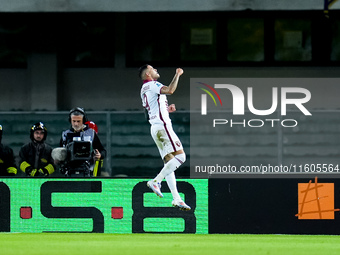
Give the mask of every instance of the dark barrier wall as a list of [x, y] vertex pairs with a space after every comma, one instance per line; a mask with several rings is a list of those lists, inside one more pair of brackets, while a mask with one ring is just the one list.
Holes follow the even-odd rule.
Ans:
[[[315, 188], [315, 179], [311, 180], [307, 179], [209, 179], [209, 233], [231, 233], [274, 234], [340, 234], [340, 220], [338, 208], [340, 208], [340, 180], [336, 179], [317, 179], [317, 188]], [[315, 218], [313, 219], [299, 219], [298, 213], [302, 214], [299, 218]], [[334, 186], [334, 192], [331, 191]]]

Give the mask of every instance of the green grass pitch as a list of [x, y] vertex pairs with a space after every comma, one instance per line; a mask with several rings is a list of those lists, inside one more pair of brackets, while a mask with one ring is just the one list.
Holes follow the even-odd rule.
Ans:
[[18, 255], [22, 254], [27, 255], [51, 255], [55, 254], [62, 255], [67, 254], [78, 255], [130, 254], [136, 255], [147, 254], [214, 254], [244, 254], [248, 255], [259, 254], [288, 254], [307, 255], [318, 254], [340, 254], [340, 236], [326, 236], [315, 235], [311, 236], [303, 235], [245, 235], [223, 234], [216, 235], [184, 234], [90, 234], [38, 233], [0, 233], [0, 253], [6, 255]]

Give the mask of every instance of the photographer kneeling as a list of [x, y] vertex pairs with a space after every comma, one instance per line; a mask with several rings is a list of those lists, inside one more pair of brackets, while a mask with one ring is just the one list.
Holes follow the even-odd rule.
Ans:
[[71, 127], [69, 130], [63, 131], [60, 143], [61, 148], [54, 149], [52, 153], [53, 158], [57, 161], [60, 167], [60, 171], [67, 176], [82, 176], [87, 177], [100, 175], [101, 164], [106, 155], [106, 151], [103, 146], [98, 136], [95, 131], [85, 124], [87, 120], [86, 114], [83, 108], [78, 107], [71, 110], [69, 114], [69, 122], [71, 123]]

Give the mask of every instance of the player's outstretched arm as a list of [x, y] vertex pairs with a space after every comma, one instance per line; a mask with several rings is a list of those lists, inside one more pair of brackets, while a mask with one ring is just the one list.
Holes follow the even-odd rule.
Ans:
[[178, 83], [179, 79], [179, 78], [183, 73], [184, 72], [183, 69], [177, 67], [176, 72], [171, 83], [170, 82], [169, 86], [163, 86], [161, 90], [161, 94], [170, 94], [170, 95], [174, 93], [177, 88]]

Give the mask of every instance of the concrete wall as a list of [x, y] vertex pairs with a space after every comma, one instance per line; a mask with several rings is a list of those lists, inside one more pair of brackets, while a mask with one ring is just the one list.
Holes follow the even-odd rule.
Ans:
[[[141, 83], [137, 76], [137, 69], [127, 69], [118, 70], [101, 70], [91, 69], [86, 72], [76, 69], [71, 69], [65, 70], [65, 80], [73, 94], [78, 92], [77, 97], [74, 97], [73, 103], [76, 105], [83, 105], [87, 108], [93, 108], [93, 110], [103, 110], [107, 109], [128, 110], [141, 109], [140, 90]], [[265, 68], [184, 68], [185, 72], [180, 80], [179, 86], [175, 94], [169, 98], [169, 103], [175, 103], [178, 109], [189, 110], [190, 97], [190, 92], [189, 88], [190, 82], [190, 78], [217, 77], [275, 77], [340, 77], [340, 68], [313, 68], [309, 67], [301, 68], [291, 68], [281, 67], [269, 68]], [[175, 68], [158, 68], [162, 78], [158, 79], [165, 84], [169, 84], [175, 72]], [[83, 90], [76, 89], [84, 85]], [[323, 93], [323, 88], [320, 86], [320, 93]]]
[[1, 89], [0, 98], [0, 109], [3, 111], [15, 109], [30, 109], [31, 101], [31, 89], [29, 83], [28, 76], [29, 72], [25, 69], [0, 69], [0, 91]]
[[[89, 68], [85, 69], [77, 68], [72, 69], [65, 69], [63, 72], [63, 85], [58, 88], [62, 103], [60, 107], [64, 110], [68, 110], [76, 106], [80, 106], [90, 110], [142, 110], [141, 105], [140, 92], [141, 82], [137, 75], [138, 71], [137, 68]], [[169, 103], [175, 103], [178, 109], [189, 110], [190, 78], [229, 77], [299, 77], [340, 77], [340, 67], [246, 67], [210, 68], [192, 68], [184, 68], [184, 73], [180, 80], [179, 86], [175, 94], [169, 98]], [[33, 86], [29, 79], [30, 75], [30, 69], [0, 69], [0, 76], [2, 92], [0, 96], [0, 107], [1, 111], [17, 110], [55, 110], [57, 104], [54, 92], [55, 86], [45, 86], [43, 81], [37, 85]], [[167, 85], [170, 82], [175, 72], [175, 68], [158, 68], [161, 75], [160, 81]], [[320, 86], [320, 93], [323, 93], [323, 88]]]
[[[32, 53], [26, 69], [0, 69], [0, 111], [23, 110], [27, 111], [44, 110], [68, 110], [76, 106], [81, 106], [90, 110], [137, 110], [141, 109], [139, 94], [141, 83], [137, 76], [138, 68], [127, 68], [125, 61], [125, 42], [124, 13], [116, 14], [116, 32], [121, 35], [115, 38], [115, 68], [58, 68], [56, 53]], [[127, 0], [100, 0], [96, 1], [84, 0], [80, 1], [70, 0], [34, 0], [30, 1], [18, 0], [6, 1], [0, 0], [0, 12], [126, 12], [149, 11], [181, 11], [242, 10], [246, 9], [261, 10], [312, 10], [316, 9], [322, 11], [324, 2], [320, 0], [308, 0], [296, 1], [291, 0], [281, 1], [259, 0], [217, 0], [197, 1], [191, 0], [181, 1], [177, 0], [167, 1], [146, 0], [142, 2]], [[177, 104], [177, 109], [189, 110], [189, 88], [190, 78], [209, 77], [340, 77], [340, 67], [305, 67], [188, 67], [184, 68], [185, 73], [181, 78], [178, 90], [175, 95], [170, 98], [170, 102]], [[166, 85], [171, 81], [176, 67], [170, 68], [158, 68], [161, 75], [160, 81]], [[332, 5], [331, 9], [340, 9], [340, 0]]]
[[[207, 0], [203, 1], [195, 0], [146, 0], [142, 1], [130, 0], [99, 0], [95, 1], [91, 0], [33, 0], [29, 1], [25, 0], [13, 0], [9, 1], [5, 0], [0, 0], [0, 11], [3, 12], [128, 12], [151, 11], [235, 11], [248, 9], [255, 10], [323, 10], [324, 5], [324, 1], [320, 0], [302, 0], [298, 1], [294, 0], [274, 0], [276, 1], [268, 0]], [[331, 9], [340, 9], [340, 2], [337, 2], [332, 5]]]

